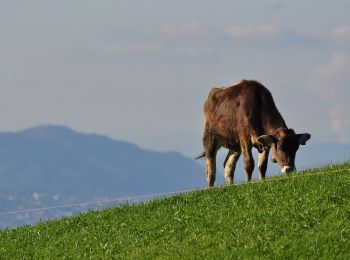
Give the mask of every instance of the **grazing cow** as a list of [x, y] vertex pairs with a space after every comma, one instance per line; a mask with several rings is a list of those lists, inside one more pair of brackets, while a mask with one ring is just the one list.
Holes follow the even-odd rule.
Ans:
[[204, 132], [203, 139], [204, 151], [197, 159], [205, 156], [206, 160], [206, 176], [209, 188], [214, 185], [216, 170], [216, 155], [218, 150], [222, 147], [229, 149], [227, 156], [224, 163], [224, 174], [227, 183], [232, 185], [236, 163], [243, 152], [244, 162], [244, 168], [247, 182], [251, 180], [254, 164], [251, 150], [254, 146], [259, 152], [258, 167], [260, 180], [265, 178], [268, 156], [271, 147], [272, 149], [272, 161], [279, 164], [282, 172], [290, 172], [295, 170], [295, 156], [300, 144], [303, 145], [312, 137], [309, 133], [296, 134], [293, 129], [288, 128], [284, 120], [276, 107], [272, 96], [268, 89], [258, 82], [251, 80], [244, 80], [237, 84], [226, 88], [213, 88], [210, 92], [208, 97], [204, 105]]

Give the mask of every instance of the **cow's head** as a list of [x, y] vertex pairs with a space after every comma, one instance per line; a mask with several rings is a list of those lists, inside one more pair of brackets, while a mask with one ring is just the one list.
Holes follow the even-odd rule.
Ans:
[[295, 156], [300, 144], [301, 145], [305, 145], [307, 140], [311, 139], [311, 135], [307, 133], [299, 134], [295, 134], [294, 129], [280, 128], [272, 135], [263, 135], [257, 138], [259, 150], [265, 150], [271, 147], [272, 149], [272, 161], [279, 164], [283, 173], [287, 172], [287, 173], [295, 170]]

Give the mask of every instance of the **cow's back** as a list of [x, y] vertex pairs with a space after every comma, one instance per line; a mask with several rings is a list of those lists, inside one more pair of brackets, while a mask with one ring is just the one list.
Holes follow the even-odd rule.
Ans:
[[210, 92], [204, 106], [204, 112], [205, 128], [209, 131], [219, 136], [224, 144], [232, 142], [232, 140], [226, 140], [229, 139], [235, 139], [237, 140], [244, 135], [247, 139], [249, 134], [253, 130], [263, 135], [265, 131], [265, 125], [267, 125], [270, 117], [277, 117], [280, 119], [281, 117], [275, 106], [271, 93], [259, 82], [251, 80], [244, 80], [237, 84], [226, 88], [213, 88]]

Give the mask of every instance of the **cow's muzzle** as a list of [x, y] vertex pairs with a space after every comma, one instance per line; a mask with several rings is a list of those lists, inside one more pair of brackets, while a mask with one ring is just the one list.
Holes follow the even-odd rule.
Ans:
[[281, 170], [282, 173], [289, 173], [294, 171], [297, 169], [293, 166], [284, 166]]

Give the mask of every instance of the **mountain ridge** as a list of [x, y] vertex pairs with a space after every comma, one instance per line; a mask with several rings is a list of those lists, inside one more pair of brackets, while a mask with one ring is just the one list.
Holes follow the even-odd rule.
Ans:
[[[102, 135], [81, 133], [64, 126], [45, 125], [31, 128], [16, 132], [0, 133], [0, 212], [58, 205], [110, 198], [116, 198], [158, 193], [171, 192], [205, 186], [203, 175], [204, 170], [202, 166], [190, 158], [184, 156], [177, 152], [156, 152], [140, 148], [134, 144], [113, 139]], [[28, 216], [22, 215], [17, 218], [27, 219], [24, 223], [22, 220], [16, 221], [11, 215], [6, 218], [0, 216], [0, 226], [4, 226], [31, 223], [40, 219], [64, 215], [75, 211], [77, 209], [66, 209], [54, 213], [42, 213], [38, 215]]]

